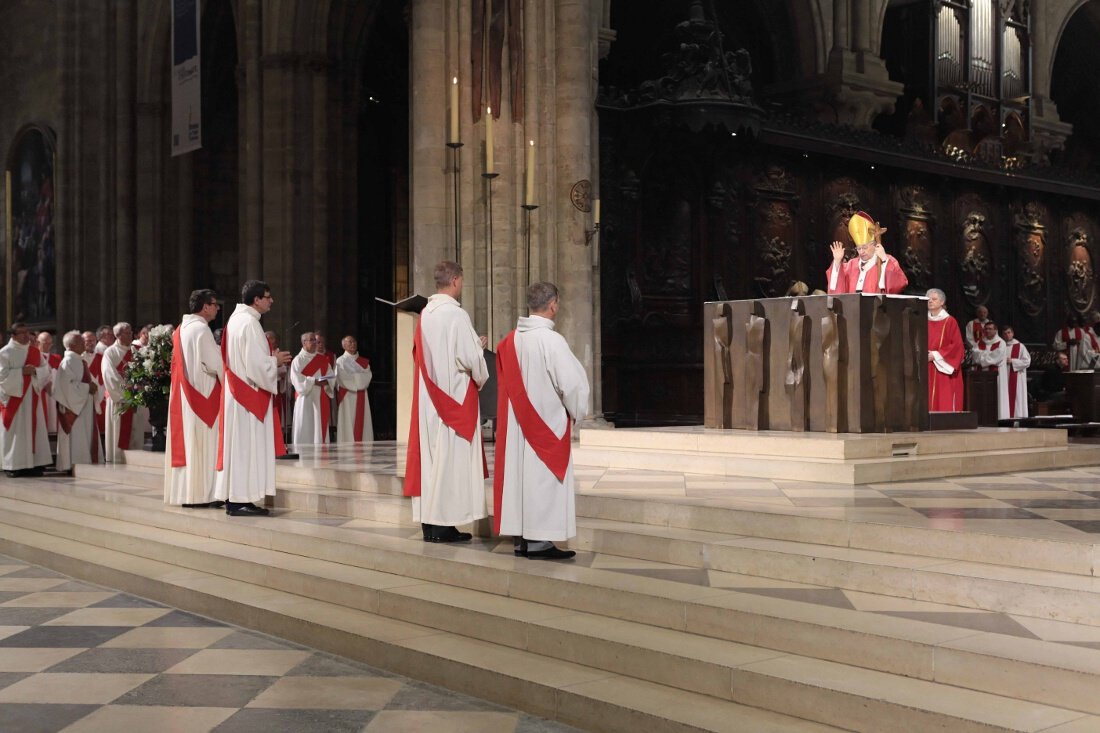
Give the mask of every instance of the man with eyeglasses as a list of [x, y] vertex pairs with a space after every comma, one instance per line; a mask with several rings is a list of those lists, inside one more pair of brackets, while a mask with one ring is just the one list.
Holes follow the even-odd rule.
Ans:
[[851, 216], [848, 227], [859, 256], [844, 263], [845, 246], [840, 241], [834, 241], [830, 248], [833, 256], [833, 262], [827, 270], [828, 294], [861, 293], [900, 293], [909, 283], [896, 258], [886, 254], [880, 238], [887, 230], [881, 227], [866, 213], [861, 211]]
[[216, 479], [215, 498], [226, 502], [226, 513], [232, 516], [260, 516], [270, 514], [267, 508], [255, 504], [275, 494], [275, 458], [286, 453], [281, 433], [281, 426], [274, 405], [278, 367], [289, 362], [292, 356], [284, 350], [272, 353], [259, 319], [270, 310], [274, 301], [269, 286], [262, 281], [249, 280], [242, 287], [241, 301], [225, 325], [221, 344], [225, 376]]
[[209, 325], [216, 317], [220, 309], [216, 293], [208, 288], [192, 291], [188, 301], [189, 313], [183, 316], [179, 327], [174, 331], [167, 440], [168, 448], [168, 463], [165, 475], [164, 500], [168, 504], [192, 508], [220, 508], [225, 504], [214, 497], [219, 415], [222, 394], [224, 369], [221, 355]]
[[47, 430], [40, 403], [42, 390], [49, 380], [49, 365], [37, 347], [31, 343], [31, 334], [26, 324], [17, 321], [9, 328], [10, 340], [0, 351], [0, 465], [9, 477], [40, 476], [44, 467], [52, 463], [52, 459]]

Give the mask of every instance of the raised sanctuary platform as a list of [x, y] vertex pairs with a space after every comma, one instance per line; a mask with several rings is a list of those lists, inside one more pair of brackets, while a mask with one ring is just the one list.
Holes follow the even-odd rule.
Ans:
[[[278, 465], [274, 516], [230, 518], [224, 512], [167, 507], [162, 503], [163, 454], [126, 452], [127, 465], [78, 467], [76, 478], [0, 479], [0, 551], [59, 571], [602, 733], [819, 733], [845, 731], [1082, 733], [1100, 731], [1100, 608], [1100, 467], [1012, 472], [990, 464], [984, 476], [855, 485], [704, 475], [672, 469], [578, 467], [576, 561], [557, 565], [513, 557], [511, 538], [480, 537], [459, 546], [426, 545], [399, 494], [404, 445], [378, 443], [367, 446], [297, 446], [302, 460]], [[834, 442], [832, 460], [844, 460], [845, 450], [875, 453], [881, 444]], [[0, 604], [0, 614], [27, 612], [21, 599]], [[39, 593], [39, 606], [66, 602], [59, 594]]]
[[680, 427], [612, 429], [582, 429], [573, 460], [579, 465], [607, 468], [633, 468], [721, 476], [733, 476], [853, 484], [972, 475], [1100, 464], [1100, 445], [1070, 445], [1065, 430], [997, 428], [957, 431], [874, 433], [834, 433], [714, 429], [694, 426]]

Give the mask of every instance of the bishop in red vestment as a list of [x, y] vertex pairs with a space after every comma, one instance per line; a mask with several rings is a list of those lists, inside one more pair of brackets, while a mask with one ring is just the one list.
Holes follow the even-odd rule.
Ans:
[[932, 289], [927, 292], [928, 304], [928, 408], [930, 412], [955, 412], [964, 410], [962, 364], [965, 354], [962, 337], [957, 322], [945, 309], [945, 296], [942, 290]]

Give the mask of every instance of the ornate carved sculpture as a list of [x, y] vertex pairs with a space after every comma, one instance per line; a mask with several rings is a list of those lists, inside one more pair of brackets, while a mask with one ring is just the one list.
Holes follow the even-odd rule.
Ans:
[[900, 258], [904, 270], [912, 288], [922, 292], [932, 286], [932, 268], [931, 235], [930, 230], [932, 219], [929, 200], [923, 188], [918, 186], [906, 186], [901, 189], [898, 196], [898, 213], [902, 226], [903, 249]]
[[1043, 222], [1043, 209], [1035, 203], [1029, 203], [1015, 216], [1017, 258], [1018, 266], [1018, 300], [1025, 314], [1029, 316], [1037, 316], [1045, 309], [1046, 286], [1044, 273], [1045, 239], [1046, 228]]
[[767, 167], [754, 184], [754, 192], [759, 201], [757, 208], [757, 232], [755, 241], [760, 265], [754, 277], [759, 293], [765, 297], [776, 297], [784, 293], [791, 279], [792, 242], [794, 238], [794, 223], [793, 208], [795, 201], [792, 184], [785, 169], [775, 165]]
[[927, 331], [916, 326], [918, 319], [927, 319], [927, 309], [919, 311], [911, 305], [907, 305], [902, 312], [902, 349], [904, 388], [904, 421], [909, 430], [918, 430], [920, 423], [918, 411], [927, 408], [927, 402], [919, 399], [919, 394], [927, 394], [926, 378], [921, 380], [921, 374], [927, 375], [927, 367], [920, 363], [921, 350], [919, 340], [924, 339], [927, 347]]
[[760, 397], [765, 385], [766, 371], [766, 350], [768, 323], [762, 306], [758, 303], [753, 303], [753, 311], [748, 320], [746, 338], [745, 368], [746, 400], [744, 412], [739, 427], [755, 430], [760, 430]]
[[[848, 224], [853, 214], [863, 209], [861, 201], [858, 195], [851, 191], [844, 191], [826, 205], [827, 210], [831, 224], [831, 236], [829, 244], [834, 241], [839, 241], [846, 244], [845, 259], [850, 259], [856, 255], [855, 246], [848, 231]], [[836, 185], [853, 188], [857, 185], [850, 179], [840, 179]]]
[[826, 431], [831, 432], [844, 432], [847, 427], [842, 417], [844, 413], [843, 407], [846, 403], [845, 376], [847, 372], [847, 355], [844, 335], [846, 331], [841, 300], [832, 296], [828, 296], [826, 308], [829, 313], [821, 319], [822, 331], [823, 370], [826, 388]]
[[804, 307], [800, 300], [796, 299], [791, 302], [791, 312], [788, 339], [788, 360], [784, 385], [790, 398], [790, 430], [800, 432], [805, 431], [807, 423], [807, 402], [809, 397], [805, 375], [806, 366], [808, 362], [811, 333]]
[[960, 265], [962, 277], [962, 288], [964, 295], [973, 307], [984, 303], [988, 300], [993, 272], [991, 257], [991, 250], [985, 230], [986, 215], [978, 211], [972, 209], [966, 216], [963, 223], [963, 255]]
[[1074, 310], [1082, 314], [1087, 313], [1093, 306], [1095, 299], [1095, 290], [1093, 264], [1089, 244], [1089, 235], [1083, 227], [1076, 227], [1069, 234], [1068, 251], [1067, 280], [1069, 300]]
[[722, 367], [714, 373], [714, 397], [720, 406], [717, 416], [718, 420], [717, 424], [708, 427], [728, 428], [732, 427], [733, 376], [731, 347], [732, 331], [731, 333], [732, 315], [729, 303], [721, 305], [721, 317], [712, 319], [714, 357]]
[[870, 353], [870, 370], [873, 390], [874, 422], [877, 431], [884, 431], [887, 421], [888, 374], [883, 351], [891, 329], [891, 324], [884, 295], [877, 295], [871, 326]]

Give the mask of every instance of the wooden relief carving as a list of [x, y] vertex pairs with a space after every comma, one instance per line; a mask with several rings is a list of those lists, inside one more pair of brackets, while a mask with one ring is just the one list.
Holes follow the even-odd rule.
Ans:
[[971, 209], [965, 216], [962, 225], [962, 255], [960, 263], [962, 289], [965, 297], [972, 306], [985, 304], [989, 299], [993, 274], [992, 251], [986, 231], [986, 214], [975, 209]]
[[1076, 227], [1069, 233], [1068, 244], [1067, 286], [1069, 299], [1072, 307], [1076, 312], [1084, 314], [1092, 308], [1095, 300], [1095, 292], [1093, 262], [1089, 246], [1089, 233], [1082, 227]]
[[769, 166], [763, 175], [757, 178], [754, 190], [758, 200], [755, 244], [758, 256], [758, 266], [754, 278], [759, 294], [765, 297], [777, 297], [784, 294], [792, 279], [792, 256], [795, 233], [794, 205], [795, 199], [791, 182], [785, 170], [778, 166]]
[[842, 191], [827, 203], [826, 207], [830, 224], [829, 234], [827, 238], [829, 246], [833, 241], [839, 241], [845, 244], [845, 260], [856, 256], [855, 246], [848, 230], [848, 223], [854, 213], [863, 209], [862, 203], [859, 196], [853, 190], [856, 186], [855, 182], [846, 178], [836, 182], [834, 187], [848, 189]]
[[1041, 205], [1034, 203], [1028, 203], [1016, 214], [1015, 221], [1016, 234], [1015, 239], [1018, 269], [1018, 301], [1024, 313], [1029, 316], [1037, 316], [1044, 310], [1046, 293], [1045, 264], [1046, 228], [1044, 224], [1045, 212]]
[[901, 228], [902, 247], [899, 259], [912, 289], [923, 292], [932, 286], [932, 261], [931, 230], [932, 218], [931, 207], [926, 193], [921, 186], [906, 186], [899, 193], [898, 212]]

